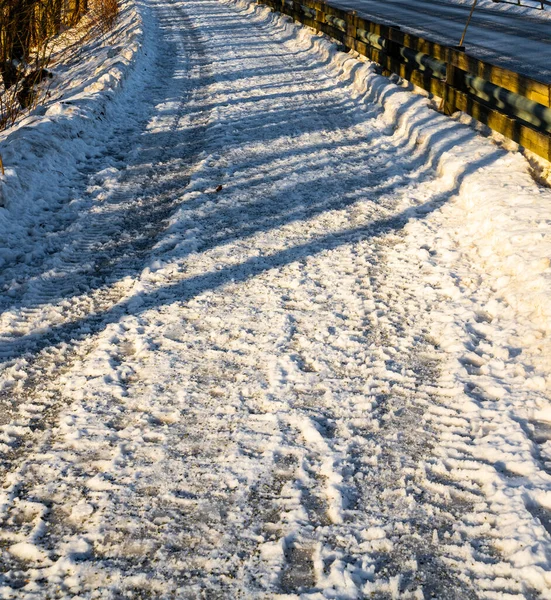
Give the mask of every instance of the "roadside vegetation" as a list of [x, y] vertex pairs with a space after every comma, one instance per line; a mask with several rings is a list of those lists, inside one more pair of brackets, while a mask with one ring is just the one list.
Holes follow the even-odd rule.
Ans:
[[59, 34], [70, 31], [85, 18], [86, 35], [78, 35], [73, 51], [78, 52], [78, 45], [83, 43], [91, 36], [101, 36], [114, 26], [118, 15], [118, 0], [0, 0], [0, 131], [12, 126], [19, 116], [41, 104], [48, 95], [49, 81], [52, 77], [49, 67], [52, 59], [52, 49]]

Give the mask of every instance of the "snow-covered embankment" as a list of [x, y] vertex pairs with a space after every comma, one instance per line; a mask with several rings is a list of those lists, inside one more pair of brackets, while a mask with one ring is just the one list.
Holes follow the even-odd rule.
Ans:
[[[44, 226], [48, 227], [49, 213], [61, 210], [60, 221], [64, 221], [76, 212], [70, 183], [72, 175], [98, 152], [91, 142], [105, 127], [105, 122], [111, 117], [112, 101], [124, 85], [134, 68], [144, 42], [142, 18], [133, 0], [123, 0], [114, 30], [106, 33], [91, 29], [87, 36], [88, 17], [84, 17], [74, 33], [69, 31], [61, 35], [54, 47], [50, 69], [53, 75], [47, 98], [30, 115], [22, 117], [15, 125], [0, 134], [0, 155], [3, 161], [5, 174], [0, 174], [0, 268], [22, 261], [28, 264], [43, 257], [46, 250], [41, 243]], [[34, 235], [38, 228], [41, 235]]]

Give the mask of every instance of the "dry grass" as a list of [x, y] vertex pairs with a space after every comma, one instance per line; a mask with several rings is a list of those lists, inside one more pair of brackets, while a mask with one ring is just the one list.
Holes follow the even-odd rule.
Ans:
[[41, 96], [47, 93], [47, 86], [40, 84], [44, 80], [51, 76], [47, 70], [50, 59], [49, 39], [62, 27], [62, 14], [58, 11], [57, 17], [55, 11], [56, 6], [61, 6], [58, 0], [0, 0], [0, 130], [11, 127], [21, 114], [36, 107], [41, 100]]
[[13, 81], [9, 87], [0, 83], [0, 132], [12, 126], [21, 115], [34, 109], [44, 101], [49, 92], [49, 82], [51, 78], [51, 74], [48, 70], [50, 59], [49, 47], [44, 44], [34, 52], [33, 56], [29, 58], [29, 62], [23, 62], [19, 63], [13, 73]]
[[77, 26], [78, 34], [70, 48], [74, 58], [80, 56], [79, 47], [91, 38], [103, 38], [115, 25], [119, 14], [119, 0], [0, 0], [0, 131], [12, 126], [23, 113], [33, 109], [47, 97], [49, 85], [45, 81], [51, 76], [47, 69], [50, 62], [51, 49], [56, 36], [64, 31], [66, 36], [86, 13], [83, 23], [87, 29], [87, 35], [83, 36], [81, 30]]
[[115, 26], [119, 13], [119, 4], [118, 0], [91, 0], [89, 7], [89, 16], [91, 23], [92, 31], [96, 31], [103, 35], [109, 32]]

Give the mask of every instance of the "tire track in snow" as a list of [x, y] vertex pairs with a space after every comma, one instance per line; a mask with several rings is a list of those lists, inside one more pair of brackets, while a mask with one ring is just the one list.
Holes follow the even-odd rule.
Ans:
[[[290, 313], [292, 335], [279, 348], [277, 395], [289, 398], [293, 409], [285, 420], [285, 444], [292, 449], [296, 466], [293, 476], [287, 476], [287, 494], [293, 485], [303, 510], [296, 506], [291, 517], [287, 511], [279, 515], [280, 538], [284, 549], [280, 582], [283, 592], [297, 592], [334, 587], [345, 597], [356, 597], [359, 588], [366, 594], [400, 593], [402, 597], [416, 597], [420, 590], [438, 597], [476, 597], [468, 581], [459, 582], [457, 565], [451, 567], [446, 557], [461, 554], [462, 538], [449, 539], [443, 558], [437, 535], [454, 535], [454, 526], [469, 503], [453, 505], [434, 494], [430, 484], [418, 475], [419, 466], [429, 459], [436, 440], [435, 432], [422, 426], [427, 403], [439, 401], [422, 393], [422, 386], [438, 387], [438, 353], [422, 337], [422, 321], [415, 325], [410, 314], [423, 315], [427, 309], [413, 296], [407, 298], [407, 283], [415, 269], [409, 264], [398, 277], [384, 266], [389, 241], [386, 237], [379, 243], [362, 244], [353, 253], [338, 251], [317, 268], [305, 269], [295, 296], [292, 292], [286, 302], [297, 307]], [[341, 293], [322, 295], [327, 270], [338, 274]], [[393, 324], [393, 299], [410, 305], [397, 313]], [[361, 352], [362, 345], [373, 348], [368, 356]], [[262, 484], [262, 488], [276, 490], [281, 486]], [[274, 515], [270, 515], [268, 528], [273, 532]], [[372, 312], [364, 313], [360, 307], [373, 306]], [[272, 506], [280, 502], [276, 495], [271, 498]], [[335, 310], [336, 295], [341, 303]], [[401, 319], [408, 319], [407, 328]]]
[[[76, 363], [82, 361], [96, 341], [91, 337], [105, 327], [106, 321], [102, 314], [108, 309], [115, 308], [109, 319], [115, 321], [127, 313], [126, 306], [117, 311], [116, 305], [133, 294], [134, 277], [142, 271], [145, 259], [159, 239], [189, 180], [189, 168], [201, 148], [203, 128], [209, 114], [200, 109], [192, 110], [194, 103], [201, 104], [200, 89], [192, 79], [206, 76], [203, 47], [184, 13], [166, 5], [158, 9], [162, 27], [172, 24], [161, 43], [154, 65], [154, 79], [149, 80], [145, 102], [132, 104], [130, 111], [116, 125], [99, 157], [87, 165], [81, 176], [93, 172], [84, 186], [83, 210], [68, 228], [56, 253], [42, 267], [43, 275], [32, 274], [22, 289], [16, 307], [4, 311], [0, 317], [0, 356], [4, 361], [0, 382], [2, 462], [4, 469], [12, 469], [12, 463], [30, 449], [30, 437], [35, 431], [40, 436], [52, 423], [63, 404], [55, 384]], [[131, 159], [123, 171], [111, 167], [113, 154]], [[49, 326], [64, 324], [61, 333], [48, 334]], [[17, 338], [23, 335], [25, 339], [20, 345]], [[186, 36], [181, 36], [181, 28], [186, 28]], [[79, 324], [87, 316], [85, 327]], [[92, 139], [91, 144], [105, 141]], [[11, 355], [22, 356], [10, 361]]]
[[[294, 430], [307, 442], [302, 455], [294, 458], [300, 463], [309, 462], [309, 470], [313, 473], [317, 473], [318, 477], [305, 477], [303, 472], [297, 491], [302, 500], [302, 505], [308, 528], [311, 524], [338, 525], [342, 523], [341, 509], [337, 508], [342, 502], [339, 489], [346, 488], [339, 467], [334, 468], [333, 463], [338, 462], [338, 457], [342, 455], [342, 450], [336, 454], [320, 432], [327, 433], [337, 428], [338, 419], [332, 416], [320, 418], [319, 393], [313, 393], [312, 403], [299, 408], [318, 412], [316, 421], [296, 415], [288, 418], [282, 429], [289, 429], [289, 422], [295, 421]], [[394, 582], [389, 583], [389, 589], [393, 587], [406, 594], [412, 586], [415, 594], [415, 584], [421, 584], [431, 593], [441, 593], [454, 594], [460, 587], [459, 597], [475, 597], [474, 592], [470, 591], [468, 582], [464, 581], [460, 584], [447, 565], [440, 561], [437, 557], [439, 553], [438, 544], [433, 543], [435, 527], [428, 527], [432, 515], [425, 515], [415, 524], [413, 537], [417, 536], [413, 543], [409, 542], [410, 548], [402, 547], [393, 555], [389, 552], [379, 575], [388, 577], [394, 575]], [[315, 587], [324, 578], [320, 572], [316, 573], [316, 562], [321, 563], [319, 539], [313, 539], [310, 533], [303, 538], [295, 533], [283, 537], [284, 561], [281, 574], [281, 585], [284, 592], [298, 592]], [[289, 372], [315, 372], [318, 360], [313, 357], [305, 359], [293, 354], [291, 361], [288, 357], [284, 359], [283, 382]], [[415, 560], [419, 554], [427, 563], [417, 566], [416, 582], [397, 582], [397, 575], [404, 573], [403, 560]], [[410, 427], [413, 421], [422, 414], [424, 407], [417, 406], [406, 418], [394, 419], [394, 427], [390, 435], [394, 435], [403, 427]], [[412, 457], [414, 463], [428, 457], [430, 450], [430, 442], [435, 443], [433, 435], [425, 436], [417, 430], [417, 446], [424, 446], [423, 451]], [[378, 485], [389, 484], [395, 473], [393, 464], [389, 464], [378, 476]], [[412, 438], [408, 438], [399, 448], [394, 450], [395, 459], [406, 457], [412, 452], [407, 442]], [[366, 279], [370, 284], [369, 290], [377, 289], [374, 279], [364, 278], [356, 274], [354, 286], [359, 288]], [[313, 332], [304, 334], [304, 338], [309, 339], [315, 338], [318, 332], [319, 304], [314, 311], [316, 324]], [[359, 567], [359, 581], [370, 578], [371, 572], [365, 575]], [[316, 387], [310, 380], [302, 386], [305, 391]], [[396, 399], [392, 399], [393, 409], [398, 413], [404, 410], [397, 405]], [[365, 494], [369, 496], [376, 485], [372, 480]], [[429, 369], [418, 366], [422, 372], [420, 377], [430, 375]], [[346, 580], [342, 573], [338, 573], [334, 579]], [[388, 302], [381, 307], [386, 313], [389, 309]], [[377, 260], [369, 267], [375, 272]], [[391, 281], [393, 286], [399, 285], [399, 279]], [[336, 262], [334, 269], [338, 272], [340, 262]], [[310, 291], [312, 297], [316, 297], [316, 289]], [[361, 487], [351, 481], [351, 488]], [[380, 585], [380, 581], [375, 581], [374, 590]], [[281, 477], [275, 488], [281, 488]], [[418, 306], [411, 312], [418, 315]], [[381, 347], [381, 338], [375, 342]], [[409, 325], [413, 328], [413, 321], [411, 317]], [[296, 433], [291, 433], [290, 437], [295, 439]], [[288, 442], [291, 448], [297, 443]], [[343, 567], [337, 564], [336, 572]], [[355, 587], [358, 583], [358, 579], [351, 586]], [[328, 121], [331, 116], [323, 114]], [[408, 349], [414, 354], [417, 349]], [[410, 277], [411, 270], [404, 275]], [[358, 337], [362, 336], [364, 332], [358, 332]], [[291, 324], [290, 329], [295, 329], [295, 325]], [[460, 511], [457, 511], [456, 518], [460, 516]], [[288, 392], [290, 396], [294, 396], [293, 392]], [[326, 564], [323, 570], [329, 570]], [[350, 312], [343, 310], [344, 315]], [[332, 549], [326, 551], [330, 555]], [[454, 520], [446, 519], [450, 523]], [[405, 546], [409, 545], [406, 539]], [[377, 258], [383, 258], [384, 254]]]

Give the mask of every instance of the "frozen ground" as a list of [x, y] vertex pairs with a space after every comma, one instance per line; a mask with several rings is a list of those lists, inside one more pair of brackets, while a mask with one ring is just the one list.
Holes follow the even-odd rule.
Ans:
[[435, 113], [427, 100], [388, 82], [369, 65], [338, 51], [334, 45], [254, 5], [203, 0], [139, 2], [141, 19], [129, 3], [113, 41], [92, 53], [77, 85], [0, 141], [8, 170], [2, 181], [2, 314], [0, 318], [2, 485], [0, 506], [1, 598], [551, 598], [551, 409], [550, 190], [537, 186], [522, 155], [508, 153], [464, 124]]
[[[464, 41], [467, 53], [482, 60], [511, 69], [545, 82], [551, 82], [551, 5], [546, 5], [543, 11], [526, 7], [537, 4], [531, 0], [525, 0], [522, 7], [494, 3], [490, 0], [481, 0], [474, 13]], [[461, 39], [472, 4], [472, 0], [380, 0], [334, 0], [335, 5], [356, 10], [361, 14], [401, 27], [407, 31], [447, 45], [457, 45]]]

